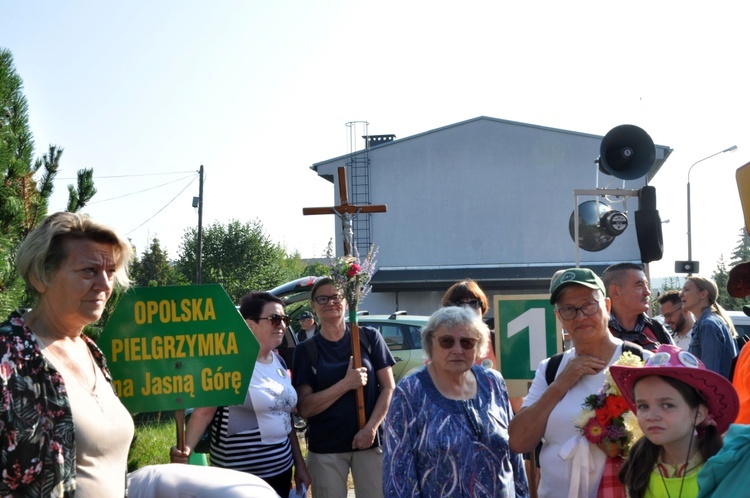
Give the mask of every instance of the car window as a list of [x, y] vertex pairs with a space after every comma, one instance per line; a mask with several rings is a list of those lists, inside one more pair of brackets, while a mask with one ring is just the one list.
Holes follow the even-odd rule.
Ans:
[[380, 327], [380, 331], [387, 346], [391, 350], [400, 350], [404, 349], [404, 337], [400, 326], [396, 324], [385, 324]]
[[408, 333], [411, 340], [412, 349], [422, 349], [421, 338], [421, 328], [416, 326], [408, 325]]

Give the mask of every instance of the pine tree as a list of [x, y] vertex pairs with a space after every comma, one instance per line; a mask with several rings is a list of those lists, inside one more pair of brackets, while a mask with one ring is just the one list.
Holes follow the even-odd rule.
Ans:
[[[34, 140], [28, 124], [28, 103], [23, 91], [23, 83], [14, 66], [11, 52], [0, 47], [0, 318], [4, 318], [15, 307], [32, 305], [30, 298], [25, 292], [25, 284], [18, 276], [15, 267], [15, 257], [18, 246], [28, 233], [32, 230], [47, 216], [49, 201], [54, 189], [54, 180], [59, 170], [63, 149], [51, 144], [47, 153], [34, 161]], [[75, 202], [69, 201], [70, 210], [80, 210], [97, 191], [93, 188], [93, 170], [81, 170], [78, 175], [78, 189], [75, 193]]]
[[144, 252], [142, 258], [135, 263], [132, 268], [132, 276], [134, 285], [139, 286], [163, 286], [175, 283], [175, 279], [172, 268], [170, 265], [167, 252], [162, 250], [159, 240], [155, 237], [152, 241], [148, 250]]
[[739, 232], [739, 240], [737, 245], [731, 255], [731, 260], [729, 266], [733, 267], [743, 262], [750, 261], [750, 238], [745, 228], [743, 226]]
[[69, 198], [66, 210], [70, 212], [76, 212], [82, 209], [96, 193], [98, 191], [94, 188], [93, 175], [93, 169], [83, 169], [78, 171], [77, 178], [77, 189], [72, 185], [68, 185], [69, 194]]
[[743, 306], [750, 304], [750, 297], [746, 298], [735, 298], [729, 295], [727, 290], [727, 286], [729, 279], [729, 273], [730, 269], [744, 262], [750, 261], [750, 239], [744, 227], [739, 230], [739, 238], [738, 243], [731, 255], [731, 259], [728, 264], [722, 255], [715, 271], [713, 272], [712, 277], [716, 283], [719, 290], [719, 296], [717, 300], [720, 305], [726, 309], [738, 311], [742, 310]]
[[15, 70], [12, 55], [8, 50], [0, 49], [0, 173], [2, 181], [0, 181], [0, 316], [5, 317], [10, 310], [25, 303], [24, 292], [24, 284], [17, 275], [14, 264], [16, 249], [29, 227], [34, 225], [33, 214], [35, 205], [31, 200], [36, 192], [36, 185], [33, 179], [34, 167], [32, 160], [34, 145], [33, 139], [28, 123], [28, 104], [22, 91], [23, 85], [22, 80]]

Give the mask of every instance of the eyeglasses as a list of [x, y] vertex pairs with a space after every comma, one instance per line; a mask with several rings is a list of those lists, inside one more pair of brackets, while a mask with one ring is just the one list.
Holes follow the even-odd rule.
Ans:
[[[436, 338], [440, 347], [447, 350], [451, 349], [455, 346], [456, 342], [456, 337], [447, 335], [445, 336], [436, 337]], [[474, 349], [479, 340], [475, 338], [462, 337], [458, 339], [460, 346], [463, 350], [469, 350]]]
[[259, 323], [260, 320], [269, 320], [273, 327], [277, 327], [283, 322], [285, 326], [289, 326], [291, 319], [288, 315], [283, 315], [273, 314], [267, 317], [260, 317], [253, 320]]
[[663, 317], [665, 321], [669, 321], [674, 314], [678, 312], [681, 312], [682, 306], [681, 306], [670, 312], [666, 313], [662, 313], [662, 317]]
[[450, 301], [446, 302], [446, 306], [454, 306], [463, 307], [461, 306], [469, 307], [476, 310], [481, 308], [482, 304], [480, 300], [476, 299], [461, 301]]
[[556, 309], [561, 319], [566, 320], [571, 320], [576, 319], [579, 309], [584, 316], [590, 316], [595, 314], [599, 311], [600, 307], [600, 303], [597, 301], [592, 301], [586, 303], [580, 307], [565, 307]]
[[343, 301], [344, 297], [340, 294], [327, 296], [323, 295], [317, 296], [314, 299], [317, 304], [322, 305], [326, 305], [330, 302], [339, 302]]

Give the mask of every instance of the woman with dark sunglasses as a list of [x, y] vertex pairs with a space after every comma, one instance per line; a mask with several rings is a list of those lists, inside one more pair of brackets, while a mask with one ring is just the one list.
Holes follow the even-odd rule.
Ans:
[[474, 310], [456, 306], [440, 308], [431, 316], [421, 333], [423, 350], [428, 361], [427, 366], [398, 382], [385, 423], [383, 482], [385, 497], [481, 496], [504, 497], [527, 497], [529, 493], [522, 457], [509, 450], [508, 429], [512, 414], [505, 382], [498, 371], [475, 365], [475, 360], [487, 352], [490, 331]]
[[289, 324], [289, 317], [285, 315], [283, 301], [268, 292], [251, 292], [242, 298], [239, 310], [259, 344], [259, 351], [245, 401], [241, 406], [195, 408], [186, 428], [186, 452], [180, 452], [176, 447], [172, 447], [172, 462], [186, 463], [192, 448], [197, 444], [207, 427], [211, 424], [210, 465], [251, 473], [262, 478], [281, 496], [288, 496], [294, 474], [295, 485], [300, 488], [302, 484], [309, 487], [311, 482], [290, 417], [297, 403], [297, 395], [293, 387], [283, 359], [273, 351], [282, 343], [285, 330]]

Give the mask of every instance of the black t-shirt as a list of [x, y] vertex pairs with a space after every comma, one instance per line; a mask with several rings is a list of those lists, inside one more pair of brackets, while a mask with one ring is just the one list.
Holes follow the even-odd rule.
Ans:
[[[318, 351], [316, 373], [310, 364], [303, 346], [299, 344], [295, 349], [293, 364], [293, 386], [297, 387], [308, 384], [315, 393], [329, 388], [345, 376], [352, 354], [350, 329], [347, 324], [346, 334], [338, 341], [329, 341], [320, 334], [316, 334], [312, 340], [316, 341]], [[356, 391], [350, 390], [334, 402], [328, 409], [308, 419], [308, 430], [309, 450], [317, 453], [339, 453], [352, 451], [352, 440], [358, 431], [357, 418]], [[395, 361], [378, 331], [370, 327], [359, 327], [359, 334], [367, 334], [370, 346], [370, 352], [360, 343], [362, 365], [368, 369], [368, 381], [364, 389], [365, 412], [366, 420], [370, 417], [380, 392], [376, 372], [384, 368], [394, 365]], [[375, 446], [379, 446], [379, 438], [376, 438]]]

